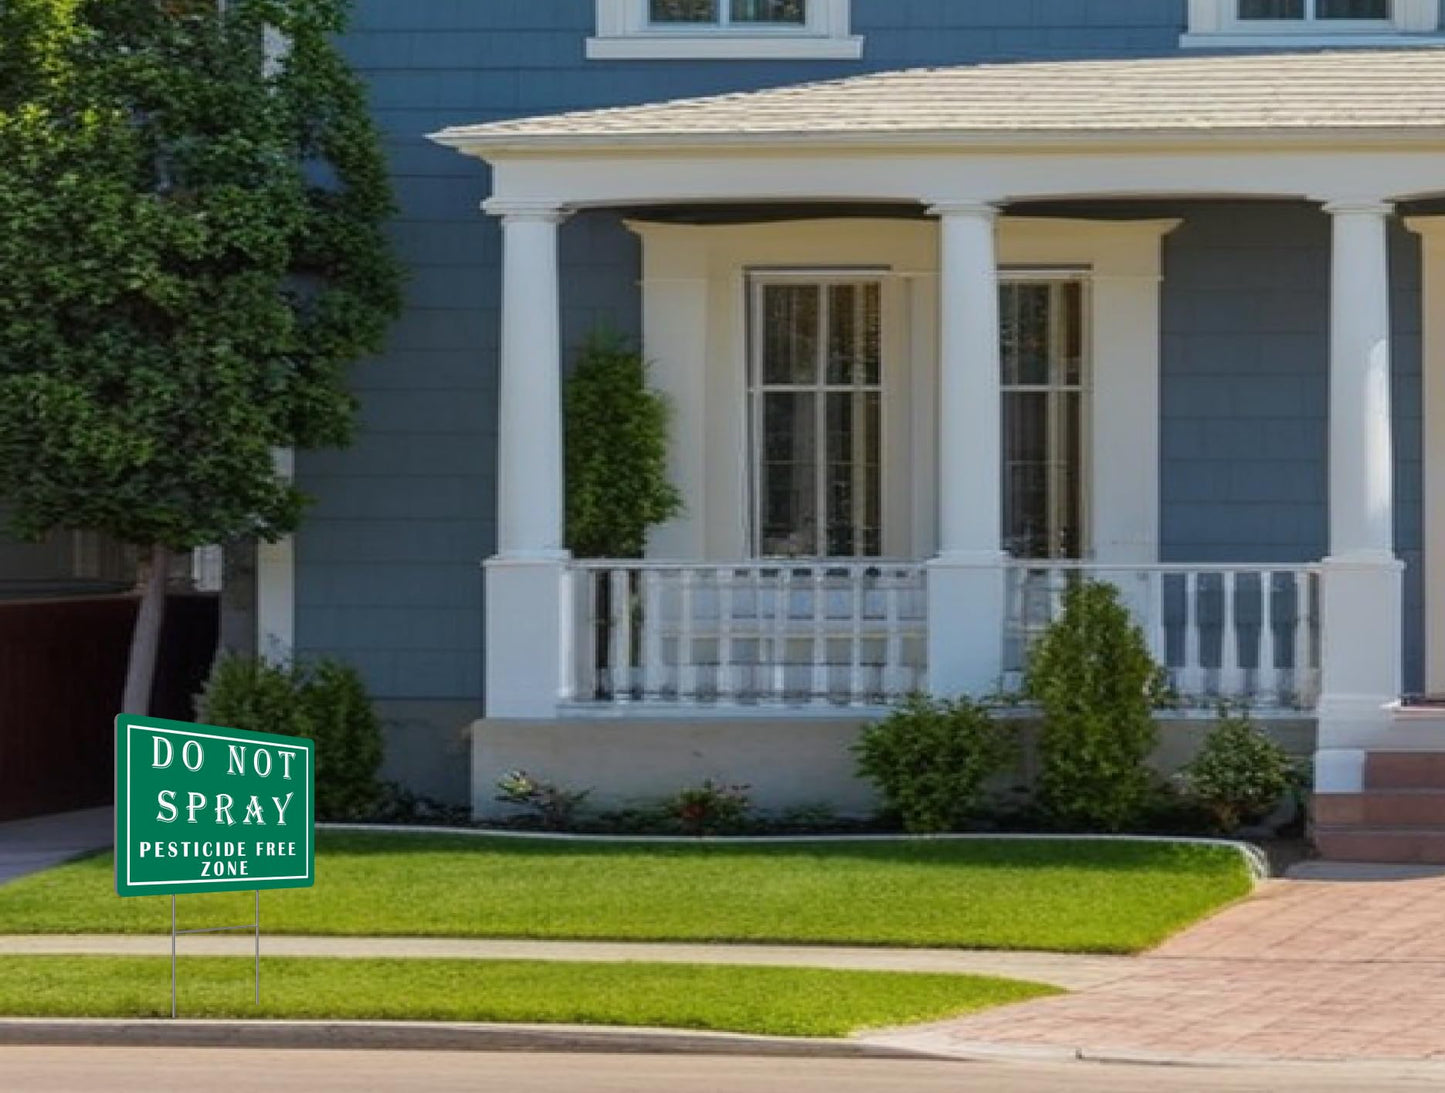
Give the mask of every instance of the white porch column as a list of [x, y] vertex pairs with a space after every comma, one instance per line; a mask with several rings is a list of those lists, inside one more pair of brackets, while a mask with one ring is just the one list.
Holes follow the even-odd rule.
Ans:
[[[1387, 707], [1400, 697], [1402, 650], [1402, 567], [1394, 552], [1390, 299], [1387, 231], [1393, 207], [1381, 201], [1335, 201], [1323, 206], [1333, 219], [1329, 457], [1330, 554], [1324, 563], [1322, 618], [1322, 691], [1319, 714], [1322, 751], [1359, 748], [1377, 739], [1392, 723]], [[1323, 784], [1322, 792], [1349, 792], [1359, 787]], [[1342, 769], [1331, 756], [1323, 756], [1322, 770]]]
[[569, 694], [573, 627], [568, 559], [563, 537], [564, 507], [560, 301], [558, 228], [568, 213], [554, 206], [489, 201], [485, 211], [501, 217], [503, 241], [497, 488], [497, 555], [486, 563], [486, 706], [488, 718], [553, 718], [559, 701]]
[[995, 205], [976, 202], [947, 202], [934, 205], [930, 211], [940, 219], [939, 554], [929, 565], [929, 687], [938, 695], [979, 694], [995, 691], [1002, 679], [1005, 576], [1002, 542], [1000, 331]]

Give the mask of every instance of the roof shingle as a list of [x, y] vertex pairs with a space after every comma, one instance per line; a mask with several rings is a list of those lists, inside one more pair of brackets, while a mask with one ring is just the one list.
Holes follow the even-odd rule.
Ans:
[[435, 136], [444, 143], [462, 146], [545, 146], [789, 139], [794, 141], [939, 136], [1139, 134], [1152, 133], [1197, 134], [1445, 129], [1445, 50], [1415, 49], [1176, 57], [1138, 60], [995, 64], [888, 72], [769, 90], [454, 127]]

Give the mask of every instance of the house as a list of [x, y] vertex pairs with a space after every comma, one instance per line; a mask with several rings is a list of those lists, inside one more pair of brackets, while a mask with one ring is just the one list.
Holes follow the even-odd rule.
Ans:
[[[297, 475], [320, 504], [301, 534], [261, 559], [264, 645], [341, 654], [360, 666], [393, 719], [392, 772], [489, 807], [494, 778], [510, 766], [614, 795], [668, 791], [709, 776], [753, 783], [763, 801], [860, 803], [846, 747], [859, 724], [907, 691], [988, 692], [1008, 683], [1072, 574], [1088, 573], [1117, 583], [1179, 689], [1196, 707], [1241, 700], [1315, 754], [1326, 848], [1343, 855], [1418, 857], [1445, 851], [1445, 720], [1401, 696], [1445, 691], [1445, 510], [1425, 504], [1445, 447], [1445, 43], [1438, 0], [969, 0], [505, 0], [409, 5], [363, 0], [348, 43], [390, 140], [403, 207], [396, 237], [414, 272], [409, 308], [386, 355], [358, 370], [365, 431], [353, 451], [301, 456]], [[637, 336], [674, 411], [671, 468], [687, 511], [654, 534], [646, 561], [571, 559], [562, 548], [561, 381], [574, 347], [600, 324]], [[1172, 732], [1179, 747], [1200, 729], [1186, 714]]]

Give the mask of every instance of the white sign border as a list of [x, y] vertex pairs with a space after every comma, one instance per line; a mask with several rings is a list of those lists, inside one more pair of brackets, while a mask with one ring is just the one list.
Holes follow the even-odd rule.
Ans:
[[[216, 734], [149, 726], [127, 721], [125, 737], [126, 809], [125, 886], [129, 888], [181, 885], [205, 885], [213, 882], [206, 879], [184, 880], [133, 881], [131, 806], [133, 777], [129, 766], [132, 752], [132, 731], [137, 729], [154, 733], [167, 733], [184, 736], [218, 740], [255, 746], [285, 748], [285, 745], [266, 743], [262, 744], [252, 737], [223, 736]], [[265, 883], [290, 880], [314, 881], [310, 842], [310, 825], [303, 825], [308, 828], [303, 839], [307, 869], [303, 874], [290, 876], [270, 876], [251, 878]], [[296, 751], [307, 757], [309, 763], [311, 748], [297, 747]], [[311, 792], [310, 769], [306, 773], [309, 799]], [[229, 883], [235, 878], [225, 878], [224, 883]]]

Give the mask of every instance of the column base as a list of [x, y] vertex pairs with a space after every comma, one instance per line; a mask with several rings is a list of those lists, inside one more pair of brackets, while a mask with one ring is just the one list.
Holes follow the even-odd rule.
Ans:
[[1321, 695], [1318, 708], [1320, 749], [1366, 748], [1388, 736], [1393, 723], [1393, 706], [1398, 702], [1402, 687], [1403, 565], [1390, 554], [1375, 553], [1326, 558], [1322, 566], [1321, 659]]
[[929, 692], [939, 697], [978, 696], [996, 693], [1002, 685], [1006, 596], [1006, 556], [999, 554], [946, 555], [928, 563], [928, 667]]
[[497, 557], [486, 561], [486, 591], [485, 706], [488, 717], [523, 719], [555, 718], [558, 704], [571, 696], [573, 628], [572, 576], [565, 553], [559, 557]]

